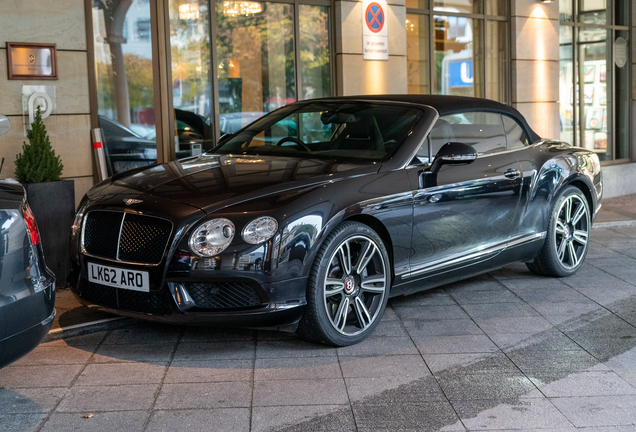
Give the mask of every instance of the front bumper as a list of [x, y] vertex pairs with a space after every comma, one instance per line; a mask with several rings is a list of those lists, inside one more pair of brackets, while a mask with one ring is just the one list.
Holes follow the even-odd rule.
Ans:
[[[305, 295], [307, 278], [299, 278], [268, 284], [256, 284], [251, 280], [251, 286], [258, 291], [262, 302], [257, 305], [241, 307], [229, 307], [237, 304], [211, 305], [214, 307], [200, 307], [201, 303], [193, 304], [184, 301], [183, 290], [175, 290], [177, 286], [187, 289], [196, 283], [188, 279], [174, 280], [164, 283], [160, 289], [142, 292], [110, 287], [93, 283], [81, 276], [72, 291], [81, 303], [111, 313], [153, 321], [178, 324], [207, 325], [222, 327], [264, 327], [285, 325], [297, 322], [302, 316], [306, 302]], [[198, 281], [197, 285], [207, 285], [217, 289], [226, 287], [232, 283], [221, 279]]]

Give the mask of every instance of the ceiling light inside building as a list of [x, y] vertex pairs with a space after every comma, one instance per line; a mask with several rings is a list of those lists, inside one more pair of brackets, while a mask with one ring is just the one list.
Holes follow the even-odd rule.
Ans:
[[223, 13], [232, 17], [240, 15], [245, 16], [253, 15], [262, 12], [262, 7], [261, 3], [248, 1], [223, 1]]
[[187, 3], [179, 5], [179, 19], [186, 20], [199, 20], [199, 11], [198, 4], [194, 3]]

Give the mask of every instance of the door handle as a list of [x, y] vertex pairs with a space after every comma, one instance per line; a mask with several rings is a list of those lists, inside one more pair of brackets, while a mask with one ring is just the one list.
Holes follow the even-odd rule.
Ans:
[[516, 179], [520, 177], [521, 176], [521, 172], [520, 171], [513, 168], [509, 168], [505, 173], [504, 176], [509, 179]]

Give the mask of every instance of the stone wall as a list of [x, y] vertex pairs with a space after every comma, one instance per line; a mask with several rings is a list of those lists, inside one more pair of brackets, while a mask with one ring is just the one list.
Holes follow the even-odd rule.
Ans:
[[512, 105], [524, 115], [530, 125], [540, 136], [558, 139], [560, 130], [559, 123], [559, 6], [558, 2], [543, 4], [533, 0], [516, 0], [511, 2], [511, 15]]
[[[75, 180], [76, 203], [93, 184], [92, 152], [90, 138], [90, 116], [84, 0], [58, 0], [47, 2], [40, 0], [0, 0], [0, 112], [9, 118], [11, 127], [8, 133], [0, 136], [0, 156], [6, 159], [1, 175], [13, 178], [15, 156], [21, 151], [22, 143], [27, 140], [24, 134], [22, 108], [22, 85], [39, 85], [56, 86], [56, 113], [43, 121], [49, 131], [52, 146], [64, 163], [63, 178]], [[6, 42], [56, 43], [57, 47], [58, 81], [40, 80], [7, 80]]]
[[335, 27], [336, 49], [334, 57], [336, 62], [337, 95], [394, 94], [403, 94], [407, 92], [406, 39], [406, 9], [404, 0], [388, 0], [387, 20], [389, 45], [389, 61], [363, 61], [362, 46], [362, 1], [335, 1]]

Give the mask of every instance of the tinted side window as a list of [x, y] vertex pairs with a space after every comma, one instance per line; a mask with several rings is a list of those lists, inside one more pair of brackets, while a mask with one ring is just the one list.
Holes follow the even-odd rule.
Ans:
[[429, 153], [429, 148], [430, 134], [422, 144], [418, 150], [414, 158], [411, 162], [411, 164], [422, 164], [430, 162]]
[[530, 143], [524, 130], [517, 122], [517, 121], [510, 117], [504, 115], [503, 118], [505, 132], [507, 137], [508, 145], [508, 149], [514, 149], [523, 147], [529, 145]]
[[487, 154], [494, 153], [506, 150], [506, 141], [501, 116], [501, 114], [481, 112], [468, 112], [466, 113], [454, 114], [440, 117], [437, 122], [431, 133], [431, 137], [433, 141], [433, 153], [436, 154], [440, 147], [447, 142], [460, 142], [473, 146], [479, 154]]

